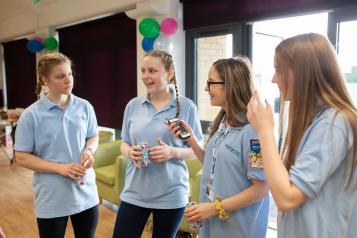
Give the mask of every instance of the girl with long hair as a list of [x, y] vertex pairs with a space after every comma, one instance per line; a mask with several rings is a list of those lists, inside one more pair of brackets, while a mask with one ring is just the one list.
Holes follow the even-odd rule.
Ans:
[[[221, 59], [213, 63], [208, 75], [206, 90], [210, 96], [211, 105], [222, 107], [210, 128], [208, 141], [205, 148], [200, 147], [194, 136], [186, 139], [193, 149], [197, 157], [203, 164], [203, 169], [200, 188], [200, 203], [186, 209], [185, 216], [189, 223], [203, 221], [199, 236], [203, 238], [230, 237], [255, 238], [265, 237], [267, 228], [269, 205], [268, 191], [263, 170], [257, 149], [259, 145], [258, 137], [246, 118], [247, 106], [253, 91], [252, 72], [251, 65], [248, 59], [240, 57], [225, 59]], [[178, 126], [170, 125], [171, 131], [179, 137], [180, 130]], [[182, 120], [180, 122], [190, 131], [189, 125]]]
[[275, 144], [273, 131], [274, 125], [272, 111], [270, 105], [261, 102], [258, 94], [254, 94], [248, 106], [248, 120], [258, 133], [261, 144], [263, 159], [263, 164], [267, 182], [279, 210], [278, 223], [278, 237], [354, 237], [357, 231], [356, 221], [352, 215], [356, 214], [357, 194], [357, 175], [356, 171], [357, 159], [357, 111], [349, 95], [332, 46], [326, 38], [318, 34], [310, 33], [296, 36], [283, 41], [276, 47], [274, 63], [276, 71], [272, 81], [278, 84], [283, 100], [289, 101], [288, 125], [283, 149], [280, 156]]

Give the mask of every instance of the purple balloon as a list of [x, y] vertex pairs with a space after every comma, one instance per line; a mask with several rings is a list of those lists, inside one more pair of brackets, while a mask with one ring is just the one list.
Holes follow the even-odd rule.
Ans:
[[160, 30], [161, 28], [161, 32], [168, 36], [170, 36], [177, 32], [177, 28], [178, 30], [178, 25], [175, 19], [171, 18], [165, 18], [161, 23]]

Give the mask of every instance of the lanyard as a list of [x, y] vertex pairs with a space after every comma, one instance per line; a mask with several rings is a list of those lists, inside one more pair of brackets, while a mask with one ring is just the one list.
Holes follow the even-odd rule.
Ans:
[[223, 118], [217, 131], [217, 133], [214, 141], [213, 150], [211, 161], [212, 161], [210, 177], [211, 182], [213, 181], [215, 168], [217, 156], [217, 151], [221, 144], [228, 134], [232, 129], [230, 126], [226, 128], [225, 127], [224, 122], [225, 118]]

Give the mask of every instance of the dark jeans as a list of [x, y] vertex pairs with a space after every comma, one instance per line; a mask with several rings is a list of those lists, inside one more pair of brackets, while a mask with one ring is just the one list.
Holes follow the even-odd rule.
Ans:
[[185, 207], [176, 209], [155, 209], [145, 208], [133, 205], [125, 202], [121, 202], [118, 212], [114, 229], [113, 238], [140, 238], [148, 218], [151, 213], [153, 213], [153, 231], [152, 238], [174, 238], [181, 222]]
[[[98, 216], [99, 214], [98, 209], [98, 205], [82, 212], [70, 216], [70, 217], [76, 238], [95, 238], [95, 232], [98, 221]], [[39, 231], [40, 238], [64, 238], [66, 227], [67, 226], [68, 216], [52, 218], [47, 219], [37, 218], [38, 227]]]

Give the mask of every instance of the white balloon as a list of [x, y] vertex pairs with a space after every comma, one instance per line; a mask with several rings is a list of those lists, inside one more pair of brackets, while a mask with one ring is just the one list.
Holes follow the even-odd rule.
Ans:
[[171, 53], [173, 50], [173, 44], [168, 37], [162, 34], [160, 34], [155, 40], [154, 42], [153, 49], [156, 50], [166, 51]]

